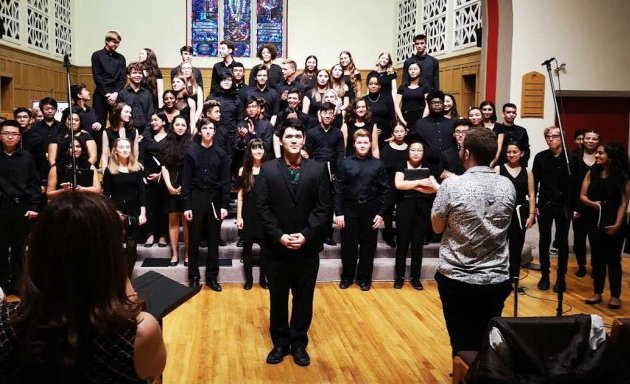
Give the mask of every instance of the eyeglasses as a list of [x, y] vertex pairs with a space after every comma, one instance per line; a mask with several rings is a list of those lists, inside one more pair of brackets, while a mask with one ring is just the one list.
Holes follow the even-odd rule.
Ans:
[[21, 135], [20, 133], [8, 132], [3, 132], [0, 134], [4, 137], [10, 137], [8, 138], [16, 137], [20, 137]]
[[549, 140], [553, 139], [557, 139], [561, 137], [560, 136], [559, 134], [554, 134], [556, 135], [545, 135], [545, 139]]

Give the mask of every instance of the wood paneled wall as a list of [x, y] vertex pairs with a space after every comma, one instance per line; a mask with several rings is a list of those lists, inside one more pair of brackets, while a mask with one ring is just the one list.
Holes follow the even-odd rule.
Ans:
[[462, 115], [467, 115], [467, 111], [470, 106], [477, 106], [481, 101], [481, 83], [480, 70], [481, 52], [477, 52], [439, 60], [440, 61], [440, 87], [443, 92], [453, 94], [457, 102], [458, 112]]

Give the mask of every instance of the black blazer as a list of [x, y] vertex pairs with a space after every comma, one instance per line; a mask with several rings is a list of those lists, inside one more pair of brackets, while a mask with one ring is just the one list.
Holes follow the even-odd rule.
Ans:
[[[332, 205], [328, 172], [325, 165], [308, 159], [302, 159], [300, 177], [296, 192], [293, 192], [284, 158], [280, 157], [263, 163], [260, 174], [257, 180], [255, 192], [257, 205], [262, 222], [265, 235], [273, 253], [288, 254], [307, 252], [319, 253], [323, 248], [323, 238], [327, 227], [331, 225], [330, 216]], [[283, 234], [300, 233], [306, 238], [306, 243], [297, 251], [290, 250], [283, 246], [279, 241]]]

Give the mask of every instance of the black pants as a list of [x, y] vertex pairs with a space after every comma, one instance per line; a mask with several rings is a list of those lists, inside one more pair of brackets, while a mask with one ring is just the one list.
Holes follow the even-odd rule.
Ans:
[[518, 220], [516, 213], [514, 213], [512, 217], [511, 223], [508, 229], [508, 238], [509, 260], [510, 277], [513, 279], [518, 279], [519, 275], [522, 258], [522, 252], [525, 239], [526, 229], [521, 229]]
[[30, 232], [32, 221], [23, 216], [29, 209], [29, 201], [12, 202], [4, 200], [0, 202], [0, 286], [9, 292], [13, 291], [18, 280], [20, 279], [22, 271], [22, 258], [24, 250], [24, 243]]
[[344, 210], [345, 228], [341, 230], [341, 247], [342, 269], [341, 280], [354, 281], [356, 276], [358, 282], [372, 283], [373, 263], [377, 245], [378, 229], [373, 229], [372, 226], [375, 215], [375, 210], [367, 204], [359, 205], [355, 203], [348, 203], [344, 202], [344, 206], [354, 205]]
[[[93, 108], [95, 112], [98, 121], [102, 126], [102, 130], [104, 130], [106, 126], [107, 122], [108, 114], [112, 108], [109, 104], [106, 97], [98, 92], [95, 91], [93, 94], [92, 99]], [[111, 146], [114, 143], [110, 143]]]
[[608, 235], [604, 231], [598, 230], [595, 224], [597, 218], [593, 218], [592, 223], [588, 229], [588, 236], [591, 247], [591, 258], [594, 288], [594, 293], [598, 294], [602, 294], [605, 286], [606, 272], [608, 273], [611, 297], [620, 298], [622, 277], [621, 254], [624, 238], [625, 228], [622, 228], [616, 235]]
[[[296, 252], [290, 255], [270, 255], [267, 264], [267, 276], [269, 284], [270, 298], [270, 333], [274, 347], [306, 347], [308, 343], [307, 333], [312, 319], [314, 292], [319, 265], [319, 257], [317, 253], [308, 252], [302, 253]], [[289, 319], [288, 308], [289, 290], [292, 294], [292, 311]]]
[[572, 219], [573, 230], [574, 236], [574, 243], [573, 248], [578, 266], [586, 266], [586, 246], [587, 234], [588, 230], [587, 228], [588, 224], [583, 216]]
[[253, 280], [253, 261], [252, 248], [254, 243], [259, 244], [260, 248], [259, 261], [260, 273], [259, 280], [261, 283], [266, 281], [266, 260], [268, 257], [268, 247], [264, 239], [245, 239], [243, 242], [243, 250], [242, 250], [244, 274], [245, 276], [245, 281], [251, 283]]
[[395, 277], [404, 279], [406, 268], [406, 259], [409, 247], [411, 244], [411, 258], [410, 279], [419, 279], [421, 274], [424, 239], [426, 235], [430, 220], [431, 200], [419, 198], [401, 199], [397, 205], [397, 244], [395, 260]]
[[502, 283], [483, 285], [471, 284], [449, 278], [437, 272], [435, 276], [438, 286], [438, 290], [442, 304], [444, 316], [452, 348], [453, 357], [460, 351], [466, 350], [479, 351], [483, 339], [487, 334], [487, 327], [491, 318], [501, 315], [504, 306], [504, 302], [510, 293], [511, 287], [509, 279]]
[[555, 236], [556, 245], [558, 249], [558, 276], [566, 274], [568, 259], [568, 237], [569, 219], [565, 207], [561, 204], [540, 204], [539, 209], [538, 223], [539, 229], [539, 257], [541, 265], [541, 272], [548, 275], [550, 270], [549, 247], [551, 243], [551, 230], [552, 224], [555, 220], [556, 231]]
[[167, 214], [165, 210], [167, 205], [167, 193], [165, 185], [161, 182], [159, 183], [148, 181], [145, 188], [147, 209], [147, 231], [151, 233], [155, 238], [156, 243], [158, 238], [163, 236], [167, 236], [168, 226], [168, 221]]
[[215, 206], [213, 211], [213, 206], [212, 201], [216, 192], [212, 191], [205, 191], [193, 190], [191, 194], [191, 207], [193, 215], [193, 220], [188, 223], [189, 227], [189, 260], [188, 275], [189, 279], [200, 278], [199, 263], [199, 246], [204, 228], [204, 224], [207, 231], [208, 241], [205, 278], [206, 282], [217, 281], [219, 270], [218, 260], [219, 250], [220, 227], [221, 221], [219, 220], [221, 207]]

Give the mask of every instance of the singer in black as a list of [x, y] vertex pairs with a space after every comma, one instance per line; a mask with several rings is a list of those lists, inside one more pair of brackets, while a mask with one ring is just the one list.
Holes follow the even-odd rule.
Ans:
[[[46, 190], [46, 195], [49, 201], [67, 191], [71, 191], [74, 177], [73, 173], [76, 169], [76, 183], [75, 190], [78, 192], [86, 192], [101, 193], [101, 186], [95, 166], [89, 162], [87, 154], [87, 147], [76, 138], [73, 138], [74, 151], [69, 146], [70, 137], [62, 140], [60, 144], [62, 149], [65, 148], [57, 157], [57, 161], [50, 168], [48, 179], [48, 184]], [[73, 170], [72, 158], [73, 154], [75, 157], [75, 170]]]
[[[312, 319], [313, 301], [314, 292], [319, 265], [319, 254], [323, 248], [323, 238], [330, 223], [329, 214], [332, 208], [328, 173], [325, 164], [302, 158], [301, 153], [305, 138], [304, 128], [299, 120], [289, 119], [284, 122], [278, 132], [283, 150], [283, 156], [263, 163], [256, 189], [256, 199], [266, 238], [270, 247], [270, 254], [267, 263], [267, 273], [270, 291], [270, 332], [274, 347], [267, 357], [267, 364], [279, 364], [287, 354], [292, 353], [295, 363], [301, 366], [310, 365], [310, 359], [306, 351], [308, 340], [307, 332]], [[291, 316], [289, 320], [288, 303], [289, 290], [293, 295]]]
[[207, 227], [208, 249], [206, 264], [206, 285], [216, 292], [220, 292], [222, 288], [217, 279], [219, 271], [218, 258], [218, 253], [221, 220], [227, 216], [230, 190], [230, 159], [224, 150], [213, 144], [213, 140], [215, 133], [215, 126], [208, 118], [202, 117], [197, 124], [197, 128], [201, 136], [201, 142], [192, 144], [185, 157], [182, 180], [182, 195], [185, 208], [184, 216], [189, 223], [189, 259], [188, 274], [190, 286], [199, 286], [200, 274], [198, 262], [199, 246], [203, 229]]
[[0, 154], [0, 287], [7, 293], [14, 293], [15, 284], [20, 277], [24, 242], [29, 234], [32, 221], [38, 216], [38, 209], [41, 197], [41, 191], [38, 173], [32, 156], [18, 146], [21, 138], [19, 124], [14, 120], [8, 120], [0, 123], [0, 131], [2, 147]]
[[352, 139], [354, 143], [355, 153], [340, 161], [334, 183], [335, 222], [341, 233], [342, 270], [340, 288], [347, 289], [356, 279], [362, 291], [367, 291], [371, 288], [374, 255], [376, 251], [378, 230], [382, 223], [387, 201], [389, 188], [386, 170], [381, 161], [372, 155], [372, 134], [364, 129], [359, 129], [354, 132]]
[[102, 127], [105, 127], [108, 114], [118, 101], [118, 95], [125, 85], [126, 79], [126, 62], [125, 57], [116, 51], [121, 41], [121, 36], [115, 31], [108, 31], [105, 36], [105, 45], [103, 49], [93, 53], [91, 58], [93, 79], [96, 86], [94, 93], [93, 107], [96, 113], [98, 120]]

